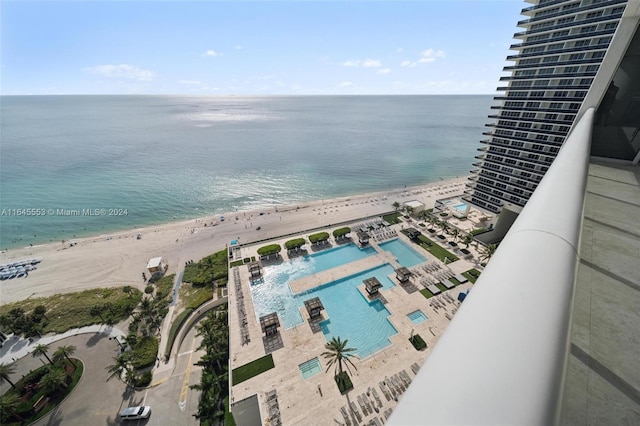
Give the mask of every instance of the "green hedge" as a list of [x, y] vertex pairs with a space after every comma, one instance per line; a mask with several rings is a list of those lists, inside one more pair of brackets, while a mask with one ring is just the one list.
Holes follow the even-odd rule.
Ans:
[[229, 265], [230, 269], [231, 268], [239, 266], [242, 266], [244, 264], [243, 260], [236, 260], [238, 261], [231, 262]]
[[349, 227], [343, 227], [333, 231], [333, 235], [336, 239], [337, 238], [341, 237], [351, 232], [351, 228]]
[[187, 308], [177, 316], [175, 320], [172, 323], [171, 328], [169, 333], [166, 347], [165, 356], [167, 358], [169, 358], [177, 333], [180, 329], [188, 317], [194, 309], [192, 308]]
[[232, 377], [234, 386], [240, 383], [271, 369], [274, 368], [273, 355], [269, 354], [232, 370]]
[[135, 387], [146, 387], [151, 383], [153, 375], [152, 375], [151, 371], [146, 371], [135, 379], [134, 384]]
[[416, 350], [422, 350], [426, 348], [427, 346], [426, 342], [425, 342], [419, 334], [415, 334], [412, 338], [409, 338], [409, 340], [412, 344]]
[[309, 240], [312, 244], [315, 243], [328, 240], [330, 236], [328, 232], [322, 232], [310, 235], [309, 236]]
[[159, 342], [157, 338], [152, 336], [145, 336], [138, 341], [133, 348], [131, 354], [131, 363], [134, 368], [143, 368], [151, 366], [155, 364], [158, 353]]
[[271, 244], [262, 247], [257, 250], [257, 253], [262, 256], [275, 254], [280, 252], [282, 247], [278, 244]]
[[224, 249], [203, 258], [198, 262], [185, 265], [182, 281], [196, 285], [210, 285], [215, 281], [219, 285], [223, 285], [227, 283], [228, 279], [228, 254], [227, 249]]
[[333, 377], [339, 389], [341, 394], [344, 394], [351, 389], [353, 389], [353, 385], [351, 380], [349, 376], [346, 371], [344, 371], [339, 374]]
[[285, 247], [289, 250], [295, 249], [300, 247], [306, 243], [305, 239], [303, 238], [297, 238], [285, 242]]
[[418, 240], [424, 244], [420, 244], [424, 249], [442, 261], [444, 261], [445, 257], [449, 259], [449, 263], [457, 261], [459, 258], [457, 257], [447, 250], [441, 247], [437, 244], [434, 244], [432, 240], [423, 235], [419, 235]]
[[485, 228], [480, 228], [472, 230], [469, 234], [472, 236], [486, 232], [488, 230]]
[[479, 277], [481, 273], [477, 270], [474, 268], [462, 273], [462, 275], [466, 277], [471, 283], [475, 283], [476, 281]]

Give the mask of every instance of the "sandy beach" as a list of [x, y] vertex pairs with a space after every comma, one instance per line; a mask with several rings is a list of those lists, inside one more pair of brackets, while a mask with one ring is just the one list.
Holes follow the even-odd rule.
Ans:
[[199, 259], [222, 249], [233, 239], [244, 245], [281, 236], [321, 228], [330, 229], [341, 223], [353, 221], [395, 210], [391, 204], [417, 200], [431, 208], [438, 199], [462, 194], [467, 177], [452, 179], [406, 188], [251, 211], [241, 211], [224, 214], [224, 222], [217, 216], [130, 230], [116, 233], [16, 249], [10, 249], [0, 254], [0, 263], [4, 264], [26, 259], [37, 258], [41, 259], [38, 269], [29, 273], [29, 277], [0, 281], [0, 301], [4, 304], [30, 298], [93, 288], [130, 285], [142, 289], [146, 286], [141, 276], [150, 258], [162, 256], [168, 265], [168, 273], [178, 272], [187, 261]]

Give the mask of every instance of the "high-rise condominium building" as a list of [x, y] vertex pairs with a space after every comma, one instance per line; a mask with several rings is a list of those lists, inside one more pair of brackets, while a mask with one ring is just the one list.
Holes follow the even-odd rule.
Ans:
[[[465, 196], [466, 200], [477, 206], [496, 214], [501, 213], [502, 235], [529, 199], [556, 156], [564, 142], [588, 93], [594, 86], [595, 79], [611, 45], [627, 4], [627, 0], [532, 0], [533, 5], [522, 9], [522, 16], [527, 17], [516, 24], [523, 29], [513, 36], [518, 42], [509, 47], [516, 53], [507, 57], [511, 63], [503, 69], [510, 74], [499, 79], [504, 83], [497, 90], [502, 93], [494, 98], [499, 104], [492, 107], [493, 113], [488, 117], [494, 120], [487, 127], [472, 173]], [[613, 81], [605, 90], [597, 121], [601, 125], [610, 124], [609, 111], [620, 88]], [[635, 105], [625, 104], [629, 111], [617, 111], [620, 119], [630, 118], [632, 114], [640, 114], [636, 100]], [[627, 146], [626, 153], [617, 153], [625, 159], [632, 159], [635, 150]], [[506, 216], [512, 220], [502, 220]]]

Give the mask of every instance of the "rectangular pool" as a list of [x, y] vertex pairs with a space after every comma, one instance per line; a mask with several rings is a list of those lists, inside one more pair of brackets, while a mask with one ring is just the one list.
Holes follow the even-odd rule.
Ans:
[[396, 258], [399, 264], [408, 268], [426, 261], [425, 257], [421, 255], [410, 247], [400, 239], [395, 239], [393, 240], [381, 243], [379, 245], [383, 250], [391, 252]]

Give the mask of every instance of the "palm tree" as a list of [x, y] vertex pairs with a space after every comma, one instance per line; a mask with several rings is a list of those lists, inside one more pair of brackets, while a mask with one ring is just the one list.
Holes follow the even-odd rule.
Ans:
[[428, 211], [426, 210], [421, 210], [418, 214], [418, 218], [422, 221], [428, 221], [428, 217], [430, 216]]
[[484, 261], [488, 262], [493, 255], [494, 255], [497, 248], [497, 244], [487, 244], [489, 245], [483, 247], [481, 250], [479, 258], [480, 261]]
[[22, 402], [19, 395], [15, 393], [5, 393], [0, 400], [0, 412], [2, 413], [2, 417], [6, 419], [7, 417], [12, 416], [20, 420], [21, 425], [24, 419], [18, 415], [16, 411], [18, 407]]
[[396, 201], [392, 203], [392, 207], [394, 208], [395, 212], [399, 212], [398, 211], [400, 208], [401, 204], [397, 201]]
[[465, 249], [468, 249], [469, 246], [473, 239], [472, 239], [471, 235], [467, 234], [462, 238], [462, 243], [465, 244]]
[[445, 232], [446, 233], [448, 234], [450, 230], [451, 229], [449, 224], [445, 221], [441, 221], [439, 224], [442, 232], [441, 234], [442, 236]]
[[4, 382], [5, 381], [10, 384], [13, 388], [15, 388], [15, 384], [10, 380], [9, 376], [15, 372], [15, 366], [11, 364], [0, 363], [0, 382]]
[[106, 381], [108, 381], [115, 377], [121, 378], [123, 373], [130, 371], [131, 367], [129, 363], [129, 357], [126, 353], [114, 358], [115, 364], [105, 367], [110, 374]]
[[52, 366], [54, 362], [50, 359], [48, 355], [49, 345], [45, 344], [37, 344], [32, 353], [32, 357], [44, 356], [48, 361]]
[[54, 361], [59, 362], [66, 358], [75, 368], [76, 365], [70, 357], [75, 353], [76, 349], [75, 345], [64, 345], [57, 348], [53, 355]]
[[407, 215], [411, 216], [413, 214], [414, 210], [415, 209], [411, 206], [407, 206], [406, 205], [405, 210], [407, 214]]
[[103, 309], [102, 307], [98, 305], [95, 305], [91, 307], [89, 312], [91, 316], [98, 316], [104, 324], [105, 320], [104, 317], [102, 315]]
[[131, 286], [127, 285], [123, 287], [122, 290], [124, 293], [128, 294], [129, 297], [131, 297], [133, 290], [133, 288]]
[[459, 229], [455, 228], [454, 228], [451, 234], [452, 234], [453, 238], [453, 241], [456, 242], [458, 241], [458, 238], [460, 233]]
[[347, 348], [348, 338], [342, 341], [340, 337], [333, 337], [325, 346], [326, 351], [320, 355], [324, 356], [328, 361], [326, 372], [334, 364], [334, 374], [336, 369], [338, 373], [334, 375], [338, 377], [342, 380], [343, 367], [343, 361], [349, 372], [351, 372], [349, 365], [353, 366], [357, 370], [350, 358], [354, 356], [351, 352], [358, 350], [355, 348]]
[[46, 393], [50, 394], [64, 387], [68, 387], [66, 382], [68, 375], [60, 368], [52, 368], [49, 372], [42, 377], [39, 383]]

